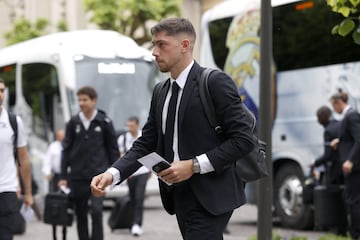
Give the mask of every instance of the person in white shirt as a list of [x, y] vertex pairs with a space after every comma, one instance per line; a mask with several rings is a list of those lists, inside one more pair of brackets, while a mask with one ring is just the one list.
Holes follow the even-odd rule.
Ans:
[[6, 109], [2, 106], [3, 104], [5, 92], [5, 84], [4, 80], [0, 78], [0, 163], [1, 161], [0, 175], [0, 239], [5, 240], [9, 240], [13, 239], [13, 230], [16, 214], [19, 209], [17, 198], [18, 185], [19, 183], [17, 177], [17, 163], [19, 166], [20, 174], [24, 183], [24, 204], [28, 207], [33, 204], [33, 198], [31, 188], [31, 166], [27, 151], [26, 135], [23, 123], [20, 117], [18, 115], [16, 118], [18, 133], [16, 145], [17, 157], [15, 161], [14, 150], [14, 131], [11, 125], [10, 126], [9, 114]]
[[49, 191], [51, 192], [58, 191], [58, 181], [60, 180], [61, 166], [61, 162], [62, 142], [64, 138], [65, 134], [64, 129], [60, 129], [56, 131], [55, 136], [55, 141], [54, 141], [48, 146], [43, 162], [42, 171], [46, 178], [49, 182]]
[[[133, 224], [131, 228], [131, 233], [135, 236], [140, 236], [143, 232], [142, 225], [144, 204], [145, 192], [147, 181], [150, 175], [150, 171], [145, 167], [143, 166], [136, 171], [132, 176], [128, 178], [127, 183], [129, 188], [129, 192], [131, 200], [134, 204], [133, 220]], [[136, 117], [129, 117], [127, 123], [128, 131], [118, 137], [118, 140], [117, 140], [121, 157], [132, 147], [133, 143], [137, 138], [141, 136], [141, 131], [139, 128], [139, 119]]]

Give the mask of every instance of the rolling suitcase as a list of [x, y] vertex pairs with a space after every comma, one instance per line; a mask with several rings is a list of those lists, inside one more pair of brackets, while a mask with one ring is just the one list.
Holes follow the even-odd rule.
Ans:
[[117, 199], [115, 205], [112, 210], [108, 220], [108, 224], [112, 231], [116, 229], [120, 229], [129, 228], [132, 226], [133, 216], [133, 208], [134, 210], [133, 204], [130, 199], [130, 196], [126, 195], [128, 196], [121, 197]]
[[315, 227], [318, 229], [324, 229], [347, 225], [347, 218], [346, 209], [343, 197], [344, 186], [340, 185], [319, 185], [314, 187], [314, 199], [315, 221]]

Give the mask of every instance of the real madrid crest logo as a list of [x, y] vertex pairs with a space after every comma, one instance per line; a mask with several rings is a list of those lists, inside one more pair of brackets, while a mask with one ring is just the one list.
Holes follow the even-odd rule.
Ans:
[[76, 133], [79, 133], [80, 131], [80, 125], [78, 123], [76, 126]]

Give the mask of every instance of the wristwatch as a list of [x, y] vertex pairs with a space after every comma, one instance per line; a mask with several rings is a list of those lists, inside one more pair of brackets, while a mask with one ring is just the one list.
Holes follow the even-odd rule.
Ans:
[[193, 173], [197, 174], [200, 173], [200, 166], [199, 162], [195, 156], [192, 160], [193, 162]]

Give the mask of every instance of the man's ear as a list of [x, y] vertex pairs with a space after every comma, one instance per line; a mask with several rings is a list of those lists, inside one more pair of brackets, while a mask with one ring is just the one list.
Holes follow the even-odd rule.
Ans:
[[181, 44], [182, 48], [182, 52], [185, 52], [189, 50], [190, 46], [190, 40], [186, 38], [182, 40]]

